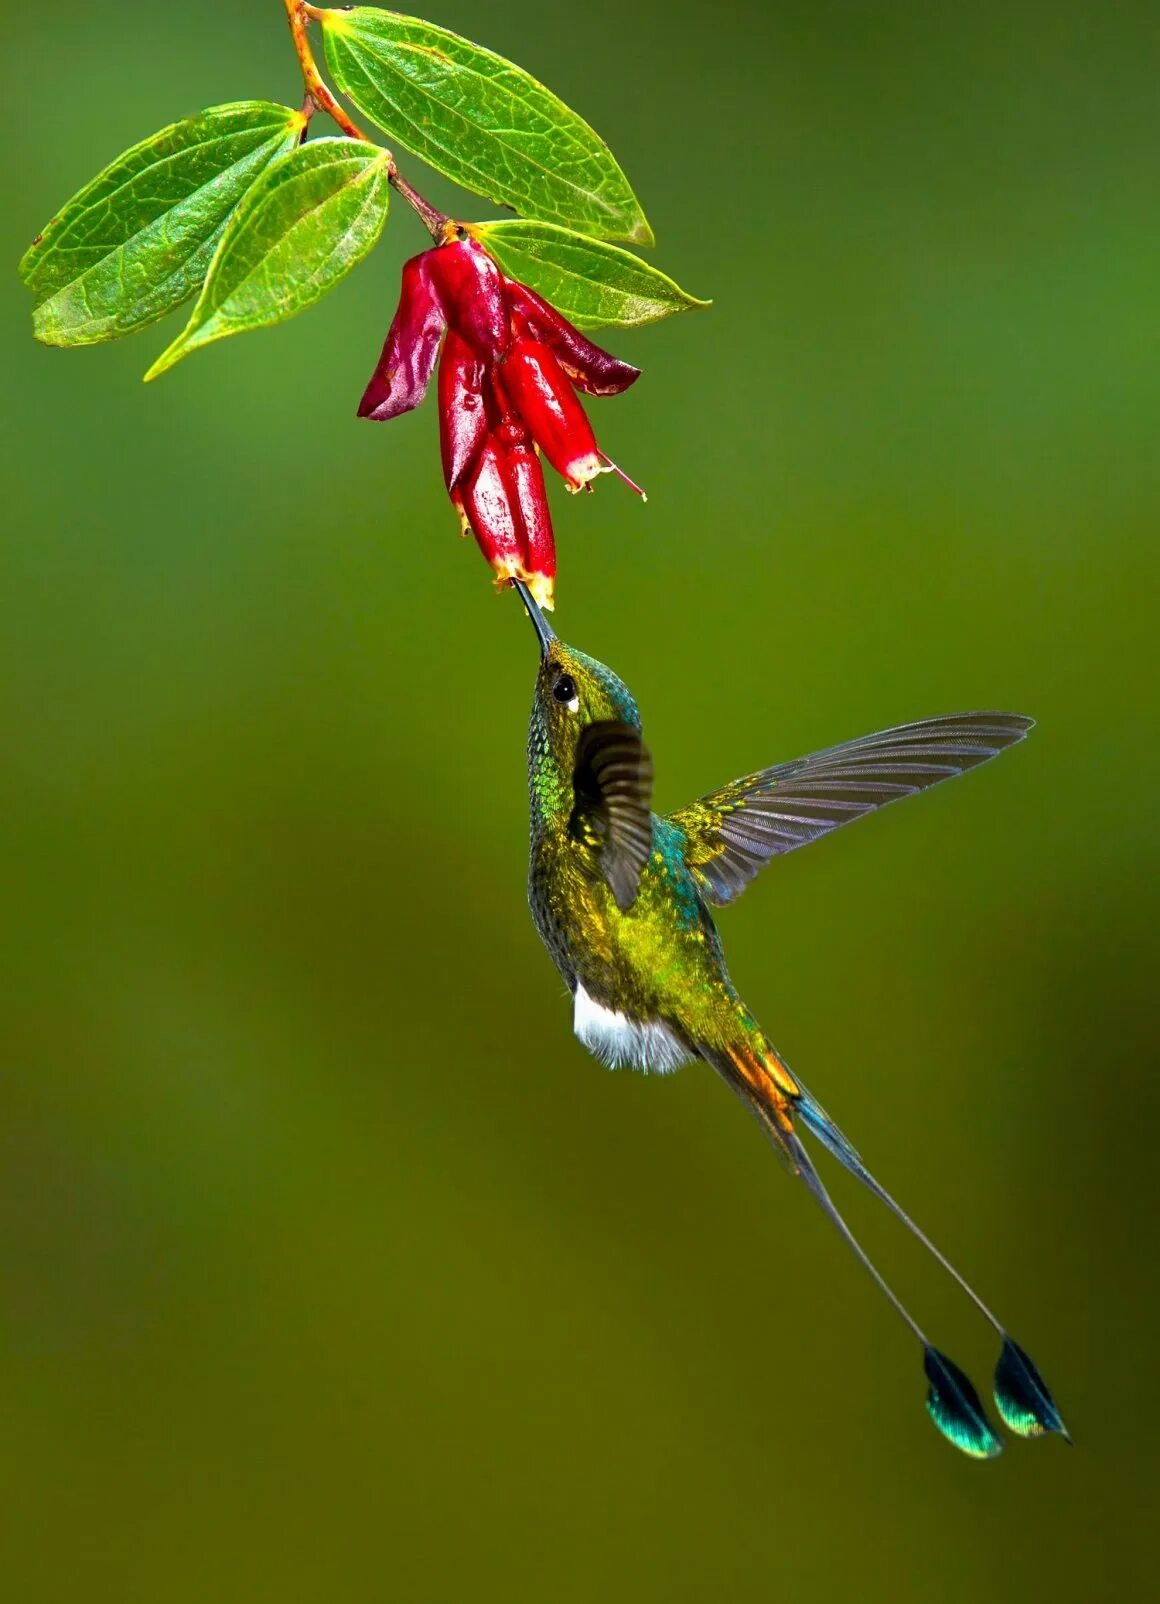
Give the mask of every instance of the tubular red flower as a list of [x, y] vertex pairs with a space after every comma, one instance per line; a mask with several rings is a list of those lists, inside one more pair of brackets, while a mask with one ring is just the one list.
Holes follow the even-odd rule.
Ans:
[[554, 606], [554, 583], [556, 571], [555, 543], [543, 473], [536, 451], [526, 437], [505, 447], [508, 468], [523, 529], [524, 567], [521, 575], [539, 604], [550, 611]]
[[550, 348], [566, 374], [578, 388], [588, 394], [606, 396], [623, 393], [639, 378], [641, 370], [617, 358], [587, 338], [548, 302], [527, 286], [515, 280], [504, 280], [509, 309], [523, 319], [530, 335]]
[[[462, 510], [482, 552], [501, 581], [520, 576], [523, 570], [522, 526], [518, 516], [514, 487], [507, 469], [503, 447], [490, 435], [484, 442], [475, 467], [462, 491]], [[453, 492], [453, 502], [458, 499], [458, 492]]]
[[516, 339], [500, 371], [502, 386], [514, 410], [546, 457], [573, 490], [578, 490], [605, 469], [590, 424], [567, 379], [548, 346], [522, 335]]
[[486, 250], [471, 238], [456, 238], [434, 247], [404, 264], [400, 301], [378, 364], [361, 402], [360, 415], [389, 421], [422, 401], [437, 360], [441, 455], [445, 481], [464, 534], [470, 529], [501, 583], [521, 578], [543, 607], [552, 607], [556, 563], [553, 531], [539, 451], [576, 491], [615, 466], [601, 453], [573, 384], [589, 394], [619, 394], [638, 378], [640, 371], [596, 346], [532, 290], [504, 277]]
[[426, 253], [430, 278], [445, 312], [448, 324], [486, 361], [495, 362], [502, 356], [510, 341], [510, 320], [503, 278], [494, 260], [474, 240], [464, 239], [437, 246]]
[[454, 490], [476, 461], [487, 433], [488, 418], [484, 395], [485, 363], [454, 330], [448, 330], [439, 366], [438, 393], [441, 453], [445, 481], [449, 491]]
[[432, 251], [427, 251], [407, 261], [403, 267], [400, 300], [377, 365], [359, 405], [358, 415], [385, 422], [416, 407], [424, 398], [437, 357], [440, 339], [446, 326], [444, 315], [427, 270]]

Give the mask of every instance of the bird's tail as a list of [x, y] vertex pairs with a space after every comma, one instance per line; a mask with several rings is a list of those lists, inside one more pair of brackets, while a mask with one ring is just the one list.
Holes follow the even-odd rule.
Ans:
[[990, 1458], [1001, 1452], [1002, 1442], [989, 1424], [974, 1387], [962, 1371], [928, 1342], [925, 1335], [857, 1241], [831, 1199], [796, 1131], [798, 1121], [905, 1224], [959, 1285], [999, 1333], [1003, 1344], [994, 1379], [994, 1398], [1000, 1415], [1011, 1431], [1028, 1438], [1052, 1431], [1068, 1436], [1056, 1406], [1036, 1367], [956, 1270], [869, 1172], [857, 1151], [757, 1030], [748, 1030], [743, 1038], [723, 1048], [702, 1049], [702, 1054], [741, 1097], [791, 1171], [803, 1181], [843, 1238], [923, 1347], [928, 1388], [927, 1408], [937, 1428], [956, 1446], [973, 1457]]

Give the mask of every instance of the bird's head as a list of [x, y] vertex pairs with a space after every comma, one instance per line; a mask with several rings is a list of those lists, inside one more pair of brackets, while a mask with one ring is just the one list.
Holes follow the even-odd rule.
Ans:
[[619, 677], [598, 661], [564, 644], [555, 634], [525, 586], [517, 580], [516, 584], [539, 639], [541, 657], [537, 674], [532, 714], [532, 743], [549, 756], [562, 771], [571, 775], [581, 732], [592, 723], [614, 721], [640, 729], [639, 711], [631, 694]]

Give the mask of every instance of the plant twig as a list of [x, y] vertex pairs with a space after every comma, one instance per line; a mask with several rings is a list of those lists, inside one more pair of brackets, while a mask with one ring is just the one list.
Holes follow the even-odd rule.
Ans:
[[[308, 120], [317, 109], [326, 112], [348, 137], [370, 143], [375, 143], [350, 117], [321, 77], [307, 32], [307, 24], [321, 15], [318, 9], [302, 0], [283, 0], [305, 88], [303, 112]], [[443, 241], [449, 218], [433, 206], [398, 172], [393, 156], [389, 156], [388, 179], [395, 190], [414, 210], [437, 243]]]
[[438, 243], [443, 241], [445, 231], [450, 219], [433, 206], [401, 176], [392, 158], [388, 175], [389, 181], [402, 198], [410, 205], [426, 226], [433, 239]]
[[316, 64], [307, 32], [308, 13], [302, 0], [284, 0], [291, 35], [302, 73], [305, 88], [316, 108], [325, 111], [337, 124], [348, 137], [366, 142], [374, 142], [350, 117], [324, 82]]

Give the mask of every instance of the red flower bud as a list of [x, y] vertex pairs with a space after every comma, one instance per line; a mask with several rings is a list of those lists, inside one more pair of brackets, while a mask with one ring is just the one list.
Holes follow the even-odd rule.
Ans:
[[555, 544], [543, 473], [536, 451], [525, 438], [506, 447], [507, 463], [523, 528], [524, 566], [521, 576], [539, 604], [550, 611], [554, 606], [554, 582], [556, 570]]
[[[489, 436], [483, 444], [477, 463], [462, 492], [462, 508], [482, 553], [492, 566], [500, 581], [523, 574], [522, 526], [518, 516], [513, 487], [501, 445]], [[453, 502], [457, 501], [459, 492], [453, 492]]]
[[407, 261], [403, 267], [400, 300], [378, 363], [359, 405], [359, 416], [386, 421], [415, 408], [424, 398], [436, 360], [440, 340], [445, 327], [445, 319], [428, 274], [427, 265], [432, 252], [428, 251]]
[[444, 310], [448, 324], [486, 361], [494, 362], [502, 356], [510, 341], [510, 320], [503, 278], [494, 260], [474, 240], [464, 239], [435, 247], [426, 253], [430, 277]]
[[549, 346], [566, 374], [577, 387], [586, 393], [599, 396], [621, 394], [639, 378], [641, 370], [617, 358], [588, 339], [542, 297], [519, 281], [507, 280], [505, 285], [510, 311], [522, 318], [533, 338]]
[[605, 469], [589, 422], [567, 379], [548, 346], [522, 335], [515, 340], [501, 370], [502, 388], [536, 444], [573, 490], [578, 490]]
[[484, 394], [484, 363], [454, 330], [448, 330], [439, 366], [438, 391], [441, 454], [447, 490], [454, 490], [476, 461], [488, 430], [488, 417]]

